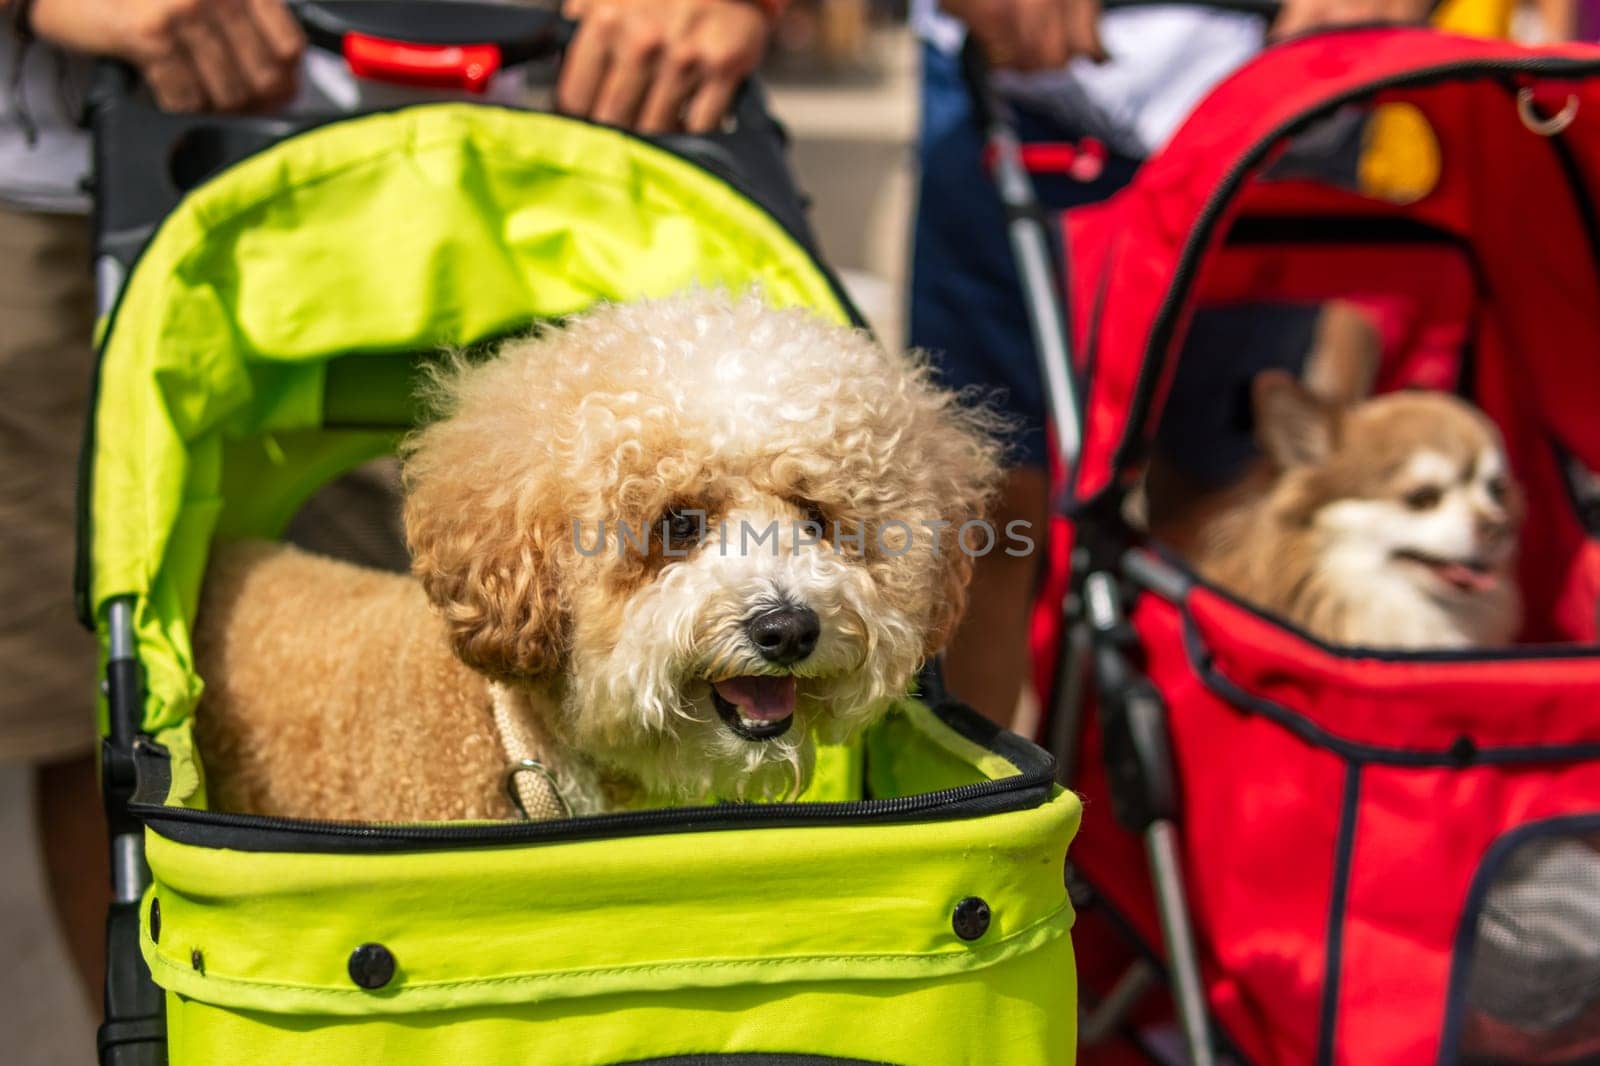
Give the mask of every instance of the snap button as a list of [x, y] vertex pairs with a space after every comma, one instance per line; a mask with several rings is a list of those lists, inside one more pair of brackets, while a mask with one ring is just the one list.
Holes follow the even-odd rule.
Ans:
[[1477, 747], [1474, 741], [1466, 735], [1461, 735], [1453, 742], [1449, 750], [1450, 757], [1457, 766], [1467, 766], [1473, 762], [1477, 754]]
[[348, 971], [352, 980], [357, 986], [370, 990], [385, 987], [393, 977], [396, 967], [396, 961], [389, 949], [379, 943], [366, 943], [353, 950], [348, 963]]
[[955, 907], [952, 918], [952, 926], [957, 936], [966, 941], [971, 941], [981, 938], [989, 927], [991, 919], [990, 907], [983, 899], [974, 896], [962, 899]]
[[151, 941], [155, 943], [159, 943], [161, 928], [161, 916], [159, 898], [153, 898], [149, 909], [149, 930]]

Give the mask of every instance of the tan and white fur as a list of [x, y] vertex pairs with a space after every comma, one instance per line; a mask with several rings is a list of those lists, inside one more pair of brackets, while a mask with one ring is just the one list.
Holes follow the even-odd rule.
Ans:
[[[436, 381], [437, 418], [403, 448], [406, 520], [415, 576], [384, 575], [278, 546], [247, 544], [220, 553], [205, 591], [195, 643], [206, 689], [196, 724], [215, 807], [321, 818], [438, 819], [511, 816], [503, 786], [507, 765], [493, 722], [494, 695], [509, 702], [575, 814], [639, 804], [792, 797], [810, 778], [816, 740], [841, 741], [876, 719], [947, 636], [961, 610], [972, 560], [955, 542], [962, 523], [980, 517], [999, 475], [992, 419], [932, 385], [926, 367], [809, 313], [706, 292], [602, 307], [474, 363], [458, 362]], [[650, 533], [643, 549], [618, 535], [619, 523]]]
[[1400, 649], [1458, 648], [1507, 644], [1521, 627], [1513, 564], [1523, 505], [1496, 428], [1478, 409], [1445, 392], [1403, 391], [1365, 399], [1377, 365], [1376, 339], [1347, 326], [1343, 336], [1330, 336], [1326, 323], [1303, 383], [1284, 371], [1265, 371], [1251, 383], [1257, 438], [1264, 461], [1237, 487], [1174, 536], [1201, 576], [1329, 643]]

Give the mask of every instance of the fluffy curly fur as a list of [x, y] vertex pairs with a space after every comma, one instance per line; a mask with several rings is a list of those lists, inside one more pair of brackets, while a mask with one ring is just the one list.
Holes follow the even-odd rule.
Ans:
[[[961, 524], [980, 517], [999, 476], [993, 418], [933, 385], [926, 367], [802, 310], [772, 310], [757, 298], [702, 292], [600, 308], [533, 337], [508, 343], [488, 362], [457, 361], [438, 374], [431, 393], [439, 416], [403, 448], [407, 531], [416, 583], [262, 545], [221, 552], [205, 599], [197, 648], [208, 687], [198, 734], [215, 795], [224, 807], [308, 816], [446, 818], [506, 815], [488, 698], [491, 681], [508, 686], [577, 813], [635, 803], [791, 796], [810, 778], [814, 738], [841, 741], [873, 720], [947, 637], [961, 611], [972, 559], [957, 543]], [[735, 734], [716, 711], [711, 685], [739, 676], [791, 674], [797, 687], [792, 730], [761, 742]], [[814, 652], [785, 667], [761, 657], [745, 624], [757, 613], [783, 605], [811, 608], [821, 625]], [[700, 512], [698, 544], [665, 537], [664, 520]]]

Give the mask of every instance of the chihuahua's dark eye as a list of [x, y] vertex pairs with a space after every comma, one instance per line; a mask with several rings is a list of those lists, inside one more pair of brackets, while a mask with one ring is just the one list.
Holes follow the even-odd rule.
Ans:
[[1425, 485], [1410, 490], [1404, 494], [1403, 499], [1407, 507], [1415, 511], [1425, 511], [1435, 507], [1442, 501], [1443, 493], [1439, 487], [1431, 485]]
[[1509, 491], [1509, 481], [1504, 475], [1499, 475], [1489, 479], [1486, 485], [1486, 492], [1494, 503], [1504, 505]]
[[697, 545], [705, 538], [705, 511], [686, 508], [670, 508], [663, 514], [660, 524], [666, 544], [673, 549], [685, 549]]

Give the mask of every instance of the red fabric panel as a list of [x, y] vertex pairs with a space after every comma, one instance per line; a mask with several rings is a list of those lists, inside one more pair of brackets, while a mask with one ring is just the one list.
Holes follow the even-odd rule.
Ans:
[[1360, 817], [1351, 864], [1336, 1043], [1340, 1063], [1414, 1063], [1434, 1060], [1443, 1026], [1455, 939], [1462, 922], [1467, 892], [1485, 851], [1504, 832], [1518, 825], [1559, 815], [1600, 809], [1600, 762], [1512, 767], [1477, 767], [1467, 771], [1370, 767], [1362, 773]]
[[[1167, 701], [1181, 794], [1185, 873], [1214, 1012], [1247, 1055], [1259, 1064], [1301, 1064], [1314, 1059], [1321, 1013], [1337, 845], [1349, 763], [1266, 716], [1233, 706], [1205, 684], [1184, 647], [1183, 612], [1147, 594], [1133, 613], [1151, 676]], [[1361, 771], [1343, 920], [1335, 1062], [1363, 1066], [1432, 1061], [1441, 1035], [1454, 947], [1466, 893], [1486, 849], [1505, 831], [1529, 821], [1600, 808], [1600, 760], [1552, 760], [1515, 766], [1409, 767], [1368, 763]], [[1600, 661], [1394, 662], [1331, 655], [1200, 589], [1187, 602], [1222, 673], [1254, 694], [1279, 699], [1326, 730], [1375, 743], [1447, 745], [1465, 728], [1484, 744], [1593, 740], [1600, 730], [1589, 705], [1600, 681]], [[1090, 729], [1079, 783], [1088, 801], [1073, 861], [1151, 944], [1162, 943], [1140, 843], [1112, 820], [1096, 732]]]
[[1220, 675], [1242, 689], [1300, 714], [1304, 719], [1343, 741], [1413, 751], [1444, 752], [1465, 735], [1480, 748], [1600, 743], [1600, 716], [1594, 713], [1594, 694], [1600, 690], [1600, 657], [1582, 648], [1569, 657], [1514, 657], [1430, 662], [1334, 654], [1201, 586], [1190, 593], [1188, 608]]

